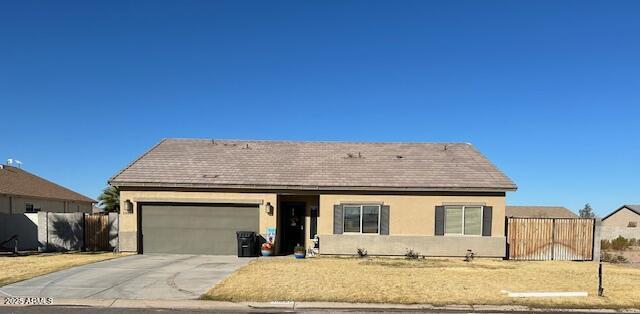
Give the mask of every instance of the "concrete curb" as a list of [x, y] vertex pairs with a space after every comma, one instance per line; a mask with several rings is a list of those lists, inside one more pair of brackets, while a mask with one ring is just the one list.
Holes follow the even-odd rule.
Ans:
[[454, 312], [514, 313], [529, 313], [533, 312], [556, 313], [596, 313], [600, 314], [617, 313], [640, 313], [640, 309], [548, 309], [514, 305], [455, 305], [437, 306], [425, 304], [346, 303], [340, 302], [241, 302], [237, 303], [222, 301], [192, 300], [149, 300], [127, 299], [53, 299], [53, 303], [40, 305], [32, 304], [5, 304], [4, 298], [0, 298], [0, 308], [7, 306], [62, 306], [110, 308], [159, 309], [213, 310], [220, 311], [278, 310], [346, 310], [351, 311], [364, 310], [417, 311]]

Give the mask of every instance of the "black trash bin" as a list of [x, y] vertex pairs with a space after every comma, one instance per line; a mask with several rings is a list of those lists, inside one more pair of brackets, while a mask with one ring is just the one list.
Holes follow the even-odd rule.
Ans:
[[238, 231], [237, 235], [238, 257], [257, 257], [258, 255], [257, 240], [256, 233], [251, 231]]

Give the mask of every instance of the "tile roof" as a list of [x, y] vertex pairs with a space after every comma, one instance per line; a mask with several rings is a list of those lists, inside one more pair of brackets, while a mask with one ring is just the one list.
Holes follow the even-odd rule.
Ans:
[[109, 180], [112, 185], [123, 186], [242, 188], [361, 190], [448, 191], [516, 191], [516, 185], [470, 144], [462, 143], [391, 143], [260, 141], [187, 139], [165, 139]]
[[5, 165], [0, 166], [0, 194], [14, 195], [41, 198], [53, 199], [84, 202], [96, 202], [96, 201], [38, 176], [16, 167]]
[[626, 207], [640, 214], [640, 205], [623, 205]]
[[510, 217], [518, 217], [541, 218], [578, 218], [579, 216], [565, 207], [557, 206], [506, 206], [505, 216]]

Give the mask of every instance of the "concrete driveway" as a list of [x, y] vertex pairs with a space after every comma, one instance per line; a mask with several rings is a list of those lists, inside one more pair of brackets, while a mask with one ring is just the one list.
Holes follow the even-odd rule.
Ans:
[[240, 258], [233, 256], [169, 255], [160, 254], [129, 256], [77, 267], [45, 275], [2, 287], [0, 291], [1, 295], [63, 298], [67, 299], [80, 298], [111, 299], [193, 299], [197, 298], [215, 284], [228, 275], [251, 260], [250, 258]]

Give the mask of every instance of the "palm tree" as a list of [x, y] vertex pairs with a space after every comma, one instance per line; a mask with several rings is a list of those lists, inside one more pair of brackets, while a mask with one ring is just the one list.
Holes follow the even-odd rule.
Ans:
[[119, 212], [120, 205], [119, 196], [119, 188], [112, 186], [108, 186], [110, 187], [105, 188], [102, 192], [98, 197], [99, 202], [99, 206], [103, 208], [106, 212]]

